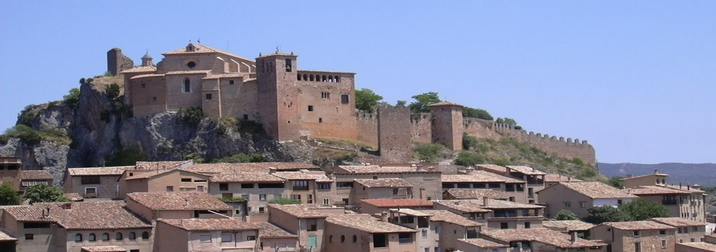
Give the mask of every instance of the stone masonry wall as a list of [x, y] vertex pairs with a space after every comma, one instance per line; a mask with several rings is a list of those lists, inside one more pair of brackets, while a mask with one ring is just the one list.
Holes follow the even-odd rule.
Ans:
[[410, 110], [406, 107], [381, 106], [378, 110], [378, 133], [380, 154], [382, 159], [387, 162], [406, 162], [412, 160], [412, 150], [411, 137], [407, 130], [410, 128]]
[[425, 144], [432, 142], [432, 132], [431, 113], [422, 113], [420, 114], [413, 114], [411, 117], [411, 126], [410, 128], [411, 138], [414, 143]]
[[379, 143], [378, 136], [378, 117], [377, 113], [368, 113], [359, 111], [357, 117], [357, 122], [358, 142], [365, 144], [369, 146], [377, 148]]

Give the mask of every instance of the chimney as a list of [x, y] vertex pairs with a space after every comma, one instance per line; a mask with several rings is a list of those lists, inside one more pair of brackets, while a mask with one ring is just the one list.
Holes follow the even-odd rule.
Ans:
[[571, 232], [570, 233], [570, 241], [573, 243], [575, 243], [577, 239], [577, 232], [575, 231]]

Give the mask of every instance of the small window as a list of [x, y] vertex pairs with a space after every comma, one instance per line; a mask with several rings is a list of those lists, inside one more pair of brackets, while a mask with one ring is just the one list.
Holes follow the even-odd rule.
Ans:
[[245, 184], [241, 184], [241, 188], [254, 188], [254, 184], [252, 183], [243, 183]]
[[88, 236], [88, 241], [93, 242], [97, 241], [96, 240], [96, 235], [94, 233], [90, 233]]
[[83, 241], [83, 237], [82, 234], [78, 233], [75, 236], [75, 242], [81, 242]]
[[231, 233], [222, 233], [221, 236], [221, 242], [225, 242], [223, 243], [229, 242], [233, 242], [234, 235]]
[[640, 235], [640, 231], [636, 230], [633, 231], [633, 236], [636, 237], [638, 237]]
[[152, 97], [153, 101], [157, 101], [157, 97], [155, 96]]
[[141, 83], [141, 87], [144, 88], [146, 88], [146, 84], [145, 83]]
[[285, 68], [286, 72], [292, 72], [292, 60], [290, 59], [285, 59]]
[[353, 243], [356, 243], [357, 241], [357, 235], [353, 235], [352, 238]]
[[123, 233], [119, 232], [118, 231], [115, 235], [115, 240], [119, 241], [123, 240]]
[[411, 243], [413, 241], [412, 237], [412, 233], [399, 233], [399, 243]]
[[167, 192], [171, 192], [174, 191], [173, 188], [173, 186], [166, 186], [166, 190]]
[[662, 235], [666, 234], [666, 230], [661, 230], [658, 232]]
[[508, 223], [503, 222], [501, 223], [500, 224], [500, 229], [508, 229]]
[[181, 178], [181, 182], [192, 182], [192, 178]]
[[314, 111], [314, 107], [312, 105], [308, 105], [308, 106], [307, 110], [310, 111]]
[[206, 99], [207, 100], [211, 100], [212, 98], [212, 94], [207, 94], [205, 95]]
[[323, 121], [323, 120], [320, 116], [319, 118], [319, 123], [322, 123]]
[[393, 195], [397, 195], [399, 191], [399, 189], [397, 188], [393, 188]]
[[259, 200], [262, 201], [266, 201], [267, 199], [267, 195], [265, 194], [259, 194]]
[[137, 237], [135, 232], [130, 232], [128, 236], [128, 239], [131, 240], [136, 240]]
[[100, 176], [82, 176], [81, 179], [81, 184], [84, 185], [100, 184]]
[[219, 183], [219, 190], [222, 191], [228, 191], [229, 189], [228, 183]]
[[28, 233], [24, 235], [25, 240], [33, 240], [34, 238], [34, 234], [30, 233]]
[[529, 222], [525, 222], [524, 224], [524, 228], [527, 229], [531, 228], [531, 223]]
[[144, 240], [148, 240], [150, 237], [150, 233], [146, 231], [142, 232], [142, 239]]
[[243, 114], [243, 119], [245, 120], [249, 120], [249, 118], [248, 114]]
[[259, 208], [259, 213], [264, 213], [265, 212], [265, 208], [263, 207], [259, 207], [258, 210]]
[[186, 93], [190, 93], [191, 91], [191, 82], [189, 78], [185, 78], [184, 81], [183, 92]]
[[187, 67], [191, 69], [195, 67], [196, 67], [196, 63], [193, 61], [189, 61], [186, 65]]
[[108, 241], [110, 240], [110, 236], [109, 233], [103, 233], [101, 239], [102, 237], [102, 241]]
[[234, 80], [229, 80], [229, 84], [232, 85], [234, 84]]
[[85, 195], [92, 194], [96, 194], [96, 187], [86, 187], [85, 190]]
[[[661, 240], [661, 248], [663, 249], [667, 248], [667, 244], [666, 240]], [[693, 238], [692, 241], [693, 243]]]
[[342, 234], [340, 239], [341, 243], [343, 243], [345, 240], [345, 236], [343, 235]]
[[329, 242], [329, 243], [333, 243], [332, 242], [333, 235], [329, 235], [329, 240], [328, 238]]
[[349, 95], [343, 94], [345, 95], [341, 95], [341, 103], [344, 104], [348, 104], [349, 102]]
[[204, 235], [199, 235], [199, 239], [201, 243], [211, 243], [211, 235], [209, 234], [202, 234]]
[[247, 240], [250, 241], [256, 240], [256, 236], [247, 236]]

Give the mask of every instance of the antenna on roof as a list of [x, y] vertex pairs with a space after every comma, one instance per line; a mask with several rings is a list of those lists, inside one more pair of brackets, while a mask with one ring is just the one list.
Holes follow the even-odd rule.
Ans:
[[276, 50], [275, 53], [278, 54], [279, 52], [279, 46], [276, 46]]

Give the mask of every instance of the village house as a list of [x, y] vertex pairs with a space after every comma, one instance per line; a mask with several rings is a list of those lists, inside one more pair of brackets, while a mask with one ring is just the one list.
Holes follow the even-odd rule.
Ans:
[[508, 193], [501, 191], [489, 189], [478, 189], [456, 188], [451, 188], [443, 191], [443, 200], [453, 200], [476, 199], [482, 199], [485, 197], [492, 199], [505, 200], [509, 200], [510, 197]]
[[481, 228], [480, 224], [456, 214], [443, 210], [415, 210], [406, 208], [400, 209], [391, 209], [386, 219], [392, 223], [412, 229], [417, 231], [416, 238], [417, 251], [452, 251], [456, 249], [457, 239], [476, 238]]
[[298, 236], [287, 231], [275, 225], [268, 222], [259, 222], [255, 224], [259, 226], [259, 251], [264, 252], [277, 252], [275, 251], [288, 252], [299, 251], [298, 240]]
[[545, 217], [554, 217], [562, 209], [572, 212], [580, 218], [588, 217], [588, 209], [595, 207], [609, 206], [616, 207], [629, 202], [638, 197], [600, 182], [569, 182], [567, 183], [558, 183], [548, 187], [538, 192], [539, 196], [539, 203], [546, 206]]
[[543, 227], [571, 235], [575, 234], [579, 237], [585, 239], [590, 239], [590, 230], [596, 225], [579, 220], [546, 220], [541, 223]]
[[22, 237], [17, 243], [18, 251], [59, 251], [80, 252], [83, 248], [97, 246], [119, 246], [131, 252], [151, 251], [152, 241], [152, 226], [137, 217], [126, 209], [123, 202], [91, 202], [43, 204], [3, 208], [3, 230], [15, 237]]
[[288, 198], [295, 200], [303, 204], [315, 205], [316, 204], [330, 205], [331, 199], [333, 194], [332, 186], [333, 180], [326, 176], [325, 172], [319, 171], [283, 171], [271, 173], [271, 174], [285, 180], [287, 184], [285, 195]]
[[470, 189], [489, 189], [504, 192], [508, 195], [508, 200], [516, 202], [527, 203], [527, 195], [525, 192], [526, 182], [521, 180], [478, 169], [477, 171], [472, 171], [466, 174], [443, 174], [441, 177], [443, 191], [453, 188]]
[[711, 252], [716, 251], [716, 244], [703, 242], [687, 242], [685, 243], [677, 243], [675, 247], [676, 248], [675, 252]]
[[206, 192], [208, 187], [208, 182], [209, 176], [179, 168], [172, 168], [168, 169], [144, 170], [125, 170], [124, 174], [120, 177], [120, 195], [126, 195], [135, 192], [188, 192], [192, 191], [201, 192]]
[[412, 184], [401, 178], [381, 178], [377, 179], [355, 179], [350, 196], [350, 205], [357, 205], [362, 199], [413, 199]]
[[155, 234], [156, 232], [153, 252], [169, 252], [182, 251], [193, 252], [216, 251], [248, 252], [259, 251], [259, 246], [258, 240], [260, 227], [256, 224], [245, 222], [239, 219], [228, 218], [212, 219], [200, 219], [192, 218], [190, 219], [158, 219], [156, 222]]
[[318, 252], [323, 246], [325, 235], [325, 230], [326, 226], [325, 219], [330, 216], [341, 215], [346, 211], [342, 208], [324, 207], [317, 207], [305, 205], [286, 205], [270, 204], [268, 210], [268, 218], [269, 222], [289, 232], [298, 236], [298, 248], [303, 249], [311, 249]]
[[209, 218], [216, 218], [232, 216], [232, 207], [226, 204], [217, 198], [201, 192], [136, 192], [127, 194], [127, 208], [147, 221], [154, 221], [159, 218], [170, 219]]
[[512, 165], [508, 166], [488, 165], [477, 165], [477, 168], [487, 171], [514, 178], [523, 181], [526, 189], [524, 197], [519, 197], [519, 199], [526, 199], [526, 201], [519, 201], [517, 202], [533, 204], [537, 201], [537, 195], [535, 192], [545, 188], [545, 177], [546, 173], [527, 166], [516, 166]]
[[482, 200], [444, 200], [434, 201], [434, 205], [435, 209], [447, 210], [486, 225], [490, 229], [528, 229], [541, 227], [544, 218], [542, 212], [544, 207], [539, 205], [527, 204], [501, 200], [492, 200], [487, 197]]
[[[415, 242], [417, 247], [417, 251], [429, 251], [435, 248], [436, 250], [439, 246], [440, 234], [436, 228], [438, 224], [436, 223], [431, 223], [430, 218], [434, 215], [423, 212], [424, 210], [419, 211], [408, 208], [402, 208], [400, 209], [392, 209], [384, 215], [380, 215], [383, 221], [388, 221], [391, 223], [416, 230]], [[474, 224], [478, 227], [477, 223]]]
[[85, 198], [96, 198], [117, 199], [121, 199], [119, 192], [119, 179], [125, 170], [133, 168], [135, 166], [116, 166], [114, 167], [98, 167], [76, 168], [67, 168], [64, 180], [64, 191], [67, 193], [76, 193]]
[[699, 222], [678, 217], [666, 217], [664, 218], [652, 218], [651, 220], [659, 223], [668, 225], [676, 228], [676, 239], [677, 243], [692, 242], [699, 242], [704, 241], [705, 227], [705, 223]]
[[409, 208], [417, 210], [424, 209], [432, 209], [433, 205], [432, 201], [428, 200], [418, 199], [365, 199], [361, 200], [357, 208], [356, 208], [359, 212], [367, 214], [382, 214], [387, 212], [392, 209]]
[[569, 176], [558, 174], [548, 174], [550, 173], [544, 175], [545, 188], [559, 183], [574, 182], [581, 182], [582, 180]]
[[706, 222], [705, 214], [706, 212], [705, 195], [704, 191], [690, 186], [674, 185], [667, 184], [668, 174], [656, 172], [654, 174], [624, 178], [623, 179], [626, 192], [663, 206], [667, 209], [672, 217], [678, 217], [701, 222]]
[[509, 244], [500, 243], [485, 239], [481, 238], [474, 238], [472, 239], [461, 239], [457, 240], [456, 245], [456, 249], [460, 251], [483, 252], [510, 252], [511, 250]]
[[670, 252], [675, 251], [675, 237], [676, 228], [653, 221], [628, 221], [626, 222], [606, 222], [596, 226], [591, 231], [591, 238], [604, 241], [609, 244], [608, 251], [619, 252], [665, 251]]
[[481, 233], [481, 237], [498, 243], [509, 244], [514, 251], [553, 251], [576, 252], [601, 252], [608, 251], [606, 243], [596, 240], [588, 240], [577, 237], [576, 234], [569, 235], [549, 229], [543, 228], [536, 228], [526, 232], [525, 230], [505, 229], [489, 229]]
[[332, 201], [334, 205], [346, 205], [350, 204], [350, 196], [353, 189], [355, 179], [374, 179], [397, 178], [407, 181], [412, 187], [412, 192], [413, 198], [427, 200], [441, 199], [442, 193], [440, 180], [441, 172], [432, 166], [406, 165], [388, 165], [384, 166], [374, 165], [357, 165], [353, 166], [338, 166], [333, 169], [332, 175], [335, 180], [335, 200]]
[[325, 234], [328, 238], [323, 244], [323, 251], [364, 252], [380, 251], [391, 252], [417, 251], [415, 240], [416, 231], [412, 229], [380, 220], [367, 214], [348, 214], [344, 215], [334, 215], [326, 218]]
[[0, 157], [0, 184], [7, 184], [19, 192], [24, 192], [26, 188], [35, 185], [43, 184], [46, 185], [52, 185], [53, 179], [50, 173], [44, 170], [24, 170], [20, 159], [12, 157]]

